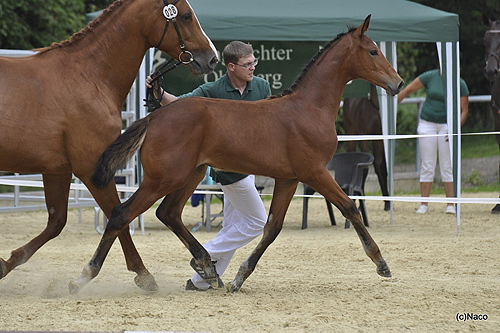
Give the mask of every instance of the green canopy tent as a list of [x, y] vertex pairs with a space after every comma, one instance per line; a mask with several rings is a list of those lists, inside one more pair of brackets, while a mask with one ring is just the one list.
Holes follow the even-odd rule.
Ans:
[[190, 3], [195, 10], [207, 34], [214, 40], [229, 40], [238, 39], [242, 40], [319, 41], [330, 41], [333, 35], [346, 30], [346, 25], [360, 24], [368, 14], [372, 14], [372, 22], [370, 26], [370, 35], [374, 40], [383, 41], [413, 41], [417, 42], [436, 41], [458, 41], [458, 15], [443, 12], [408, 1], [394, 0], [352, 0], [348, 1], [328, 0], [301, 1], [297, 0], [261, 0], [245, 1], [223, 0], [214, 1], [198, 0], [191, 0]]
[[[459, 117], [459, 59], [458, 54], [459, 24], [458, 15], [441, 11], [409, 1], [397, 0], [352, 0], [348, 1], [330, 0], [301, 1], [295, 0], [257, 0], [249, 1], [227, 0], [208, 1], [204, 0], [189, 0], [203, 28], [219, 50], [230, 40], [239, 40], [251, 42], [255, 50], [255, 54], [259, 61], [255, 74], [265, 78], [270, 82], [274, 94], [289, 87], [305, 65], [324, 43], [334, 38], [338, 33], [346, 32], [348, 26], [358, 26], [368, 14], [372, 15], [370, 27], [367, 34], [380, 45], [381, 49], [397, 70], [396, 41], [421, 42], [436, 42], [443, 56], [441, 62], [446, 89], [450, 134], [460, 134]], [[177, 70], [165, 79], [168, 90], [175, 94], [186, 93], [205, 81], [213, 80], [223, 74], [224, 67], [219, 64], [214, 74], [204, 76], [197, 79], [190, 78], [186, 69]], [[384, 130], [384, 134], [396, 134], [396, 118], [397, 106], [396, 99], [381, 92], [381, 110]], [[457, 196], [460, 196], [460, 140], [451, 140], [453, 147], [454, 172]], [[394, 181], [393, 172], [394, 140], [385, 140], [389, 172], [389, 187], [393, 196]], [[148, 75], [150, 65], [157, 66], [161, 61], [161, 54], [147, 58], [145, 69]], [[343, 96], [358, 95], [368, 91], [367, 87], [350, 89], [348, 85]], [[100, 12], [87, 14], [88, 21], [95, 18]], [[458, 205], [457, 218], [457, 226], [460, 222], [460, 205]], [[391, 222], [393, 216], [391, 208]]]
[[[191, 0], [189, 1], [206, 33], [215, 41], [222, 40], [260, 40], [283, 41], [330, 41], [334, 35], [346, 30], [347, 25], [359, 25], [368, 14], [372, 14], [372, 20], [369, 31], [372, 39], [379, 41], [410, 41], [417, 42], [458, 41], [458, 15], [441, 11], [409, 1], [399, 0], [352, 0], [348, 1], [332, 0], [317, 0], [309, 1], [287, 0], [255, 0], [249, 1], [227, 0], [208, 1], [204, 0]], [[101, 12], [87, 13], [87, 22], [98, 16]]]

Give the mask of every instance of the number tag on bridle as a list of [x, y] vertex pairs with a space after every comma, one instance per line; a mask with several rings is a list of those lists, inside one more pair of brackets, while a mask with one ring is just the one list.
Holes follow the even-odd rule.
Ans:
[[165, 17], [169, 20], [173, 19], [177, 16], [178, 12], [178, 11], [175, 5], [171, 4], [167, 4], [163, 9], [163, 13]]

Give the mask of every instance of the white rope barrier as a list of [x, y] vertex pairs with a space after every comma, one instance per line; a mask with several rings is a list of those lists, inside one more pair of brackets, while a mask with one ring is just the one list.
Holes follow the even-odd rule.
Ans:
[[[465, 203], [488, 204], [500, 204], [500, 198], [466, 198], [462, 197], [458, 198], [452, 197], [425, 197], [425, 202], [450, 203]], [[421, 202], [423, 198], [419, 196], [417, 197], [393, 196], [350, 196], [351, 199], [357, 199], [381, 201], [388, 201], [386, 200], [405, 202]], [[38, 187], [43, 188], [43, 182], [39, 181], [4, 179], [0, 179], [0, 184], [4, 185], [34, 187]], [[217, 185], [200, 185], [197, 190], [194, 191], [194, 194], [221, 194], [223, 191], [217, 190]], [[122, 192], [131, 193], [135, 192], [138, 188], [137, 186], [131, 186], [117, 185], [117, 191]], [[71, 190], [87, 190], [85, 184], [71, 183]], [[319, 198], [324, 199], [323, 195], [307, 195], [295, 194], [294, 197], [298, 197]], [[259, 194], [262, 196], [272, 196], [272, 192], [271, 194]]]
[[[500, 204], [500, 198], [466, 198], [462, 197], [458, 198], [452, 197], [419, 197], [389, 196], [348, 196], [352, 199], [358, 199], [380, 201], [386, 201], [413, 202], [421, 202], [425, 198], [425, 202], [448, 203], [464, 203], [487, 204]], [[321, 195], [296, 195], [293, 197], [325, 198]]]
[[[446, 137], [451, 135], [458, 136], [458, 134], [415, 134], [413, 135], [338, 135], [338, 141], [367, 141], [389, 139], [409, 139], [429, 137]], [[482, 132], [478, 133], [463, 133], [459, 136], [485, 135], [500, 135], [500, 132]]]
[[[0, 177], [0, 185], [18, 186], [25, 187], [32, 187], [43, 188], [44, 186], [43, 181], [28, 180], [8, 179], [4, 179]], [[217, 185], [199, 185], [198, 189], [193, 194], [221, 194], [222, 192]], [[134, 193], [138, 188], [138, 186], [133, 186], [117, 185], [116, 187], [118, 192], [129, 193]], [[70, 190], [84, 190], [88, 191], [87, 187], [83, 184], [75, 183], [70, 184]]]

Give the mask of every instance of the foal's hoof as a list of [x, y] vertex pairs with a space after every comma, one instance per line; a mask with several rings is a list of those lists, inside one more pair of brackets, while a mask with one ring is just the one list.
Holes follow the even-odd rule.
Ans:
[[387, 264], [384, 264], [382, 267], [378, 268], [377, 267], [377, 272], [380, 276], [388, 278], [392, 276], [389, 268]]
[[390, 211], [390, 202], [384, 202], [384, 211]]
[[135, 282], [138, 287], [146, 291], [156, 291], [158, 290], [158, 286], [153, 276], [148, 272], [147, 274], [139, 275], [137, 275], [134, 279]]

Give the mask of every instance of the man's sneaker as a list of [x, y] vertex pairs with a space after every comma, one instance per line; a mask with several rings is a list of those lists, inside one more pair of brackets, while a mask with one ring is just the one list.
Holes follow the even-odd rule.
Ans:
[[210, 285], [208, 289], [201, 289], [195, 286], [191, 279], [188, 279], [186, 283], [185, 290], [190, 291], [205, 291], [209, 289], [213, 289]]
[[417, 209], [416, 213], [419, 214], [423, 214], [427, 213], [428, 209], [428, 206], [426, 205], [419, 205], [421, 206]]
[[447, 205], [447, 207], [445, 211], [446, 214], [451, 214], [455, 215], [456, 214], [456, 210], [454, 205]]
[[[194, 291], [205, 291], [207, 290], [212, 289], [214, 288], [210, 286], [206, 289], [202, 289], [195, 286], [191, 279], [188, 279], [186, 283], [185, 290]], [[224, 284], [220, 277], [216, 277], [218, 278], [218, 288], [223, 288], [224, 286]]]

